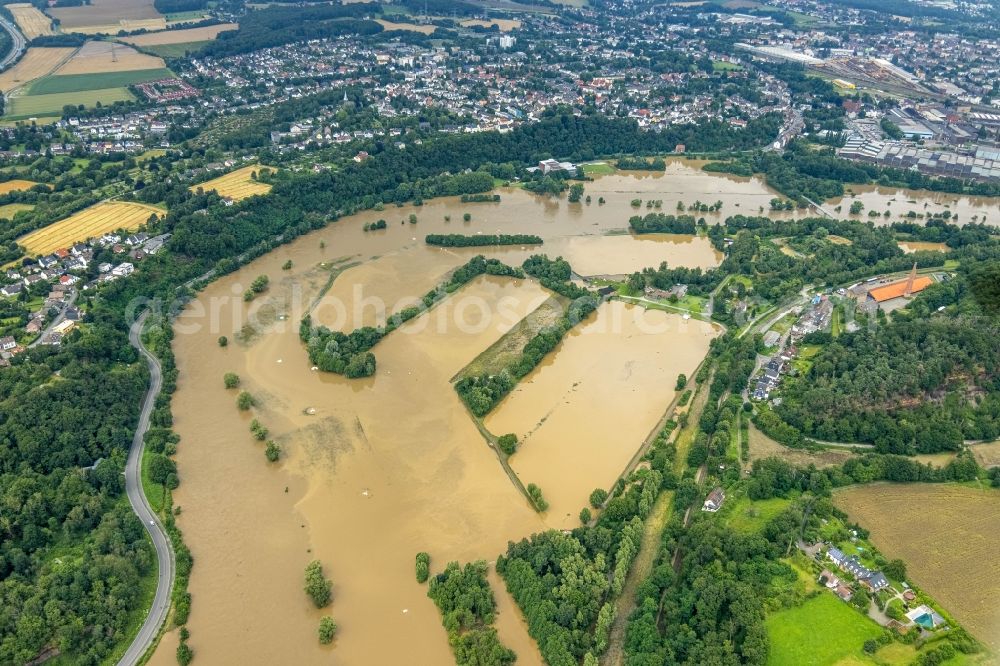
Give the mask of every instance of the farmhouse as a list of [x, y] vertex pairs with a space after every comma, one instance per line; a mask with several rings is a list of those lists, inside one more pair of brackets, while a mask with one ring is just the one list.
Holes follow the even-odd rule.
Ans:
[[870, 570], [862, 564], [856, 555], [847, 556], [840, 550], [831, 546], [827, 552], [827, 557], [831, 560], [843, 571], [850, 573], [857, 580], [874, 593], [889, 587], [888, 581], [882, 572]]
[[717, 512], [721, 507], [725, 499], [725, 495], [723, 490], [721, 487], [717, 487], [710, 492], [703, 505], [702, 511], [713, 512]]

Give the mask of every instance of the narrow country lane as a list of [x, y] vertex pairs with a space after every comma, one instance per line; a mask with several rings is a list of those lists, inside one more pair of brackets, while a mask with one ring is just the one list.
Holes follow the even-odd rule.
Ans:
[[156, 592], [149, 612], [142, 626], [118, 664], [122, 666], [137, 664], [155, 639], [166, 618], [170, 605], [170, 596], [175, 575], [174, 554], [170, 540], [158, 518], [151, 508], [144, 494], [141, 481], [141, 467], [144, 438], [149, 426], [151, 414], [162, 384], [161, 368], [159, 362], [142, 344], [141, 332], [149, 311], [145, 311], [132, 325], [129, 334], [130, 344], [138, 350], [147, 363], [150, 374], [150, 385], [144, 397], [140, 417], [129, 453], [125, 473], [127, 495], [133, 510], [142, 522], [153, 541], [157, 556], [158, 576]]

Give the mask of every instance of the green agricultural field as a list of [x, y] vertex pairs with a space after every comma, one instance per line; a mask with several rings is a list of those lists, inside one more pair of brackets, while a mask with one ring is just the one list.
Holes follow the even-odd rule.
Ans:
[[846, 603], [827, 592], [823, 592], [799, 606], [774, 613], [767, 617], [766, 624], [771, 646], [767, 666], [827, 666], [851, 659], [869, 664], [863, 652], [863, 645], [866, 640], [878, 638], [882, 631], [879, 626]]
[[82, 92], [22, 96], [9, 98], [7, 102], [7, 120], [13, 120], [41, 116], [60, 116], [65, 105], [83, 105], [89, 107], [94, 107], [98, 101], [103, 105], [111, 104], [116, 101], [129, 101], [134, 100], [133, 95], [124, 87], [89, 90]]
[[195, 52], [205, 45], [210, 43], [213, 40], [205, 40], [203, 41], [186, 42], [180, 43], [142, 46], [141, 50], [163, 58], [180, 58], [185, 57], [188, 52]]
[[64, 75], [52, 75], [41, 78], [32, 84], [29, 91], [30, 96], [89, 91], [124, 87], [132, 84], [175, 76], [170, 70], [165, 68], [152, 69], [116, 72]]

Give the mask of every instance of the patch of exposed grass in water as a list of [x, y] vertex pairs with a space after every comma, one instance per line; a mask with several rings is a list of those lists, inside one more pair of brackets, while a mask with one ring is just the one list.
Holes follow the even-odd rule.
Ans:
[[516, 324], [498, 340], [484, 351], [458, 373], [452, 380], [457, 381], [468, 376], [487, 374], [497, 374], [512, 363], [521, 353], [525, 345], [543, 329], [555, 323], [563, 315], [568, 304], [568, 299], [554, 294]]

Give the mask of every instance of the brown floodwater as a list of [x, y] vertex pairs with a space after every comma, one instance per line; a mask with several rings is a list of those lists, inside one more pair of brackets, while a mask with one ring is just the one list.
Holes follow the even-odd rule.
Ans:
[[917, 241], [900, 241], [896, 244], [907, 254], [923, 251], [948, 252], [950, 248], [944, 243]]
[[538, 484], [550, 506], [545, 520], [552, 527], [571, 528], [579, 525], [578, 514], [594, 488], [609, 489], [675, 396], [674, 384], [678, 373], [692, 374], [707, 352], [710, 340], [721, 331], [713, 324], [615, 301], [603, 304], [588, 321], [573, 329], [550, 355], [486, 418], [485, 425], [493, 434], [517, 433], [521, 445], [509, 462], [524, 484]]
[[[902, 215], [911, 212], [928, 216], [935, 213], [951, 212], [953, 223], [961, 224], [976, 222], [1000, 225], [1000, 197], [983, 197], [959, 195], [921, 190], [910, 190], [877, 186], [849, 185], [844, 188], [850, 192], [844, 197], [829, 200], [823, 207], [832, 212], [837, 206], [841, 206], [841, 217], [869, 221], [868, 212], [873, 210], [882, 213], [888, 210], [891, 216], [874, 218], [875, 224], [886, 224], [903, 219]], [[848, 210], [854, 201], [861, 201], [865, 207], [860, 215], [848, 216]]]
[[[179, 522], [196, 562], [191, 578], [190, 644], [204, 663], [440, 664], [453, 660], [438, 612], [414, 577], [413, 556], [423, 549], [431, 554], [433, 572], [452, 560], [496, 559], [509, 541], [566, 522], [559, 512], [576, 514], [590, 489], [616, 476], [672, 398], [676, 373], [693, 370], [713, 333], [693, 320], [646, 336], [625, 324], [625, 335], [581, 335], [578, 331], [532, 376], [531, 383], [551, 382], [553, 394], [541, 397], [557, 412], [514, 459], [517, 470], [544, 489], [554, 507], [544, 517], [534, 512], [508, 478], [455, 394], [449, 379], [549, 295], [534, 282], [481, 277], [379, 343], [377, 375], [360, 381], [311, 371], [297, 325], [336, 272], [341, 271], [314, 311], [316, 321], [342, 330], [379, 322], [438, 284], [449, 272], [479, 251], [515, 264], [534, 252], [563, 253], [584, 273], [629, 272], [646, 264], [707, 265], [718, 260], [700, 238], [636, 238], [625, 234], [633, 198], [662, 199], [666, 211], [679, 200], [724, 201], [723, 216], [774, 196], [759, 180], [714, 176], [682, 162], [671, 162], [666, 173], [641, 177], [610, 175], [585, 185], [593, 203], [571, 203], [504, 188], [500, 204], [463, 204], [455, 198], [360, 213], [303, 237], [214, 282], [187, 306], [175, 325], [174, 349], [180, 376], [172, 404], [180, 444], [177, 459], [181, 484], [175, 494]], [[588, 423], [598, 433], [606, 421], [619, 423], [604, 449], [596, 438], [580, 438], [581, 451], [592, 451], [596, 461], [581, 460], [579, 473], [562, 482], [546, 477], [542, 454], [580, 434]], [[433, 249], [422, 242], [426, 233], [497, 233], [538, 233], [547, 242], [541, 247]], [[492, 573], [500, 611], [496, 625], [503, 641], [518, 652], [520, 665], [542, 662], [520, 614]], [[320, 559], [334, 584], [331, 607], [316, 611], [302, 590], [302, 571], [311, 559]], [[282, 460], [270, 465], [248, 426], [257, 417], [283, 447]], [[235, 392], [223, 389], [222, 375], [234, 371], [259, 403], [250, 413], [237, 411]], [[320, 616], [334, 616], [341, 629], [333, 646], [320, 647], [315, 634]], [[247, 305], [241, 295], [256, 275], [269, 275], [271, 289]], [[153, 657], [153, 664], [173, 664], [176, 635], [170, 634]], [[616, 303], [605, 307], [586, 328], [602, 323], [609, 313], [633, 309]], [[382, 218], [389, 223], [387, 230], [364, 233], [362, 225]], [[566, 405], [560, 402], [570, 379], [579, 383]], [[525, 409], [520, 429], [530, 428], [533, 416]], [[228, 348], [217, 346], [218, 335], [230, 336]], [[524, 401], [518, 388], [509, 405]]]
[[714, 248], [707, 237], [675, 234], [646, 234], [639, 236], [624, 234], [605, 237], [583, 236], [554, 239], [546, 243], [544, 250], [551, 255], [563, 255], [577, 273], [584, 276], [629, 274], [647, 267], [657, 267], [664, 261], [671, 266], [699, 267], [704, 269], [717, 267], [724, 256]]

